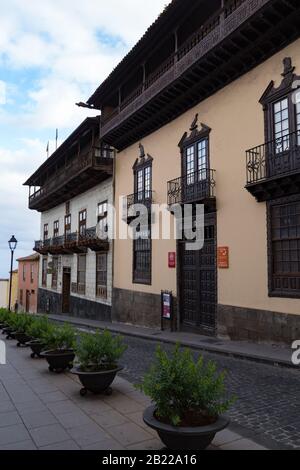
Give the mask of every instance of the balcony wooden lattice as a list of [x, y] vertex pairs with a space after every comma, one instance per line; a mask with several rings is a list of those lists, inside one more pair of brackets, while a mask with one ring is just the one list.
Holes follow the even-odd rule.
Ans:
[[90, 151], [85, 154], [78, 156], [69, 162], [50, 177], [43, 186], [30, 195], [29, 200], [29, 208], [40, 211], [48, 210], [60, 204], [102, 182], [113, 174], [113, 151], [104, 151], [97, 147], [93, 147]]

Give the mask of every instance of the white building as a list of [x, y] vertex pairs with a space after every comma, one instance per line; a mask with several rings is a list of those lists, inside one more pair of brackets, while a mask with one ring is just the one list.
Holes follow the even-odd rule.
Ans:
[[8, 306], [8, 296], [9, 284], [9, 280], [7, 279], [0, 279], [0, 308], [7, 308]]
[[29, 208], [41, 211], [41, 229], [40, 240], [35, 243], [35, 250], [41, 254], [38, 305], [38, 311], [46, 313], [64, 314], [101, 320], [111, 320], [112, 290], [112, 243], [107, 234], [109, 219], [109, 207], [113, 205], [113, 151], [99, 141], [100, 118], [87, 118], [25, 184], [30, 187]]

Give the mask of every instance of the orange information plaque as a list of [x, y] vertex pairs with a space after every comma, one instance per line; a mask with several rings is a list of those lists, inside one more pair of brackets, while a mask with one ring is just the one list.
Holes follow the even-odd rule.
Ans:
[[227, 247], [219, 247], [218, 250], [218, 268], [221, 269], [229, 269], [229, 248]]

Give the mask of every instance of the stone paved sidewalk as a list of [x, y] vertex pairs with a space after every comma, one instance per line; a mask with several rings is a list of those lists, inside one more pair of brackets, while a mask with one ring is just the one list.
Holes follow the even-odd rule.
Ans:
[[[18, 349], [15, 341], [7, 341], [7, 365], [0, 367], [0, 450], [161, 450], [163, 446], [156, 433], [145, 426], [142, 420], [143, 409], [149, 404], [148, 398], [134, 389], [133, 385], [119, 376], [114, 383], [114, 393], [111, 397], [89, 395], [83, 398], [79, 396], [80, 385], [77, 379], [70, 374], [57, 375], [49, 373], [45, 360], [31, 360], [28, 348]], [[238, 450], [264, 450], [265, 448], [227, 429], [217, 436], [211, 449]]]

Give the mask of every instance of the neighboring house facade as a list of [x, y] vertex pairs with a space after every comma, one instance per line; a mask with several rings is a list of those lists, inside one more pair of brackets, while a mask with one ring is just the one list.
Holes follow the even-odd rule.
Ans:
[[37, 313], [37, 301], [38, 295], [39, 275], [39, 271], [40, 257], [38, 254], [34, 254], [27, 257], [21, 258], [18, 259], [18, 290], [19, 288], [18, 297], [18, 310], [22, 312], [33, 313]]
[[108, 206], [113, 203], [113, 176], [114, 152], [99, 140], [100, 118], [87, 118], [25, 184], [36, 189], [30, 192], [29, 207], [41, 212], [41, 239], [35, 243], [35, 251], [40, 254], [38, 312], [61, 314], [104, 320], [111, 320], [112, 284], [112, 242], [107, 235], [109, 214]]
[[300, 84], [299, 2], [272, 0], [209, 1], [173, 0], [136, 46], [88, 100], [88, 104], [102, 111], [101, 138], [118, 151], [115, 167], [115, 201], [127, 195], [127, 216], [121, 215], [128, 223], [133, 220], [130, 208], [133, 202], [143, 202], [150, 210], [151, 204], [205, 204], [205, 244], [203, 250], [189, 251], [185, 241], [167, 240], [151, 240], [152, 225], [150, 220], [142, 230], [148, 234], [148, 240], [115, 240], [114, 252], [113, 321], [160, 328], [161, 320], [161, 291], [172, 291], [177, 325], [180, 329], [239, 340], [269, 341], [289, 344], [300, 336], [300, 106], [293, 101], [293, 94]]
[[[12, 272], [11, 291], [11, 310], [14, 310], [16, 303], [17, 305], [18, 299], [18, 293], [19, 295], [18, 286], [18, 271], [17, 269]], [[8, 299], [9, 299], [10, 283], [10, 281], [9, 280], [8, 287]], [[9, 300], [8, 301], [9, 304]]]
[[9, 283], [9, 279], [0, 279], [0, 308], [7, 308], [8, 306], [8, 293]]

